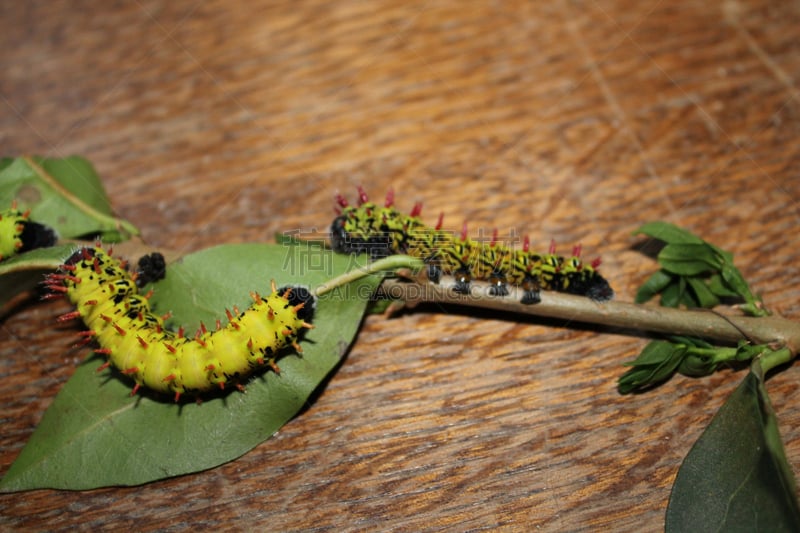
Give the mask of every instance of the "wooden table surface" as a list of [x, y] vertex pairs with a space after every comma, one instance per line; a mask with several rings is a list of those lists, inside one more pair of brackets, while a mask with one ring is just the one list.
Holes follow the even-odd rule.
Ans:
[[[626, 302], [656, 266], [636, 250], [635, 227], [658, 218], [684, 226], [736, 254], [737, 265], [773, 310], [800, 320], [800, 207], [800, 3], [758, 1], [610, 2], [284, 1], [140, 1], [132, 2], [4, 2], [0, 8], [0, 140], [3, 154], [82, 155], [94, 162], [120, 215], [136, 223], [151, 245], [187, 252], [222, 243], [271, 241], [277, 231], [328, 227], [337, 190], [353, 196], [358, 183], [379, 197], [392, 187], [403, 210], [422, 200], [430, 223], [443, 211], [447, 227], [528, 232], [538, 246], [582, 244], [585, 255], [603, 257], [603, 272]], [[430, 306], [390, 319], [368, 316], [344, 363], [306, 411], [250, 453], [218, 469], [136, 487], [74, 492], [45, 490], [0, 495], [0, 529], [68, 530], [220, 528], [234, 530], [585, 530], [654, 531], [662, 529], [670, 488], [683, 457], [744, 374], [726, 370], [702, 380], [679, 377], [644, 395], [620, 396], [615, 381], [647, 341], [647, 336], [551, 321]], [[6, 472], [76, 364], [75, 354], [64, 355], [75, 331], [43, 327], [69, 308], [65, 302], [30, 305], [0, 324], [2, 428], [0, 476]], [[788, 368], [768, 382], [791, 464], [800, 468], [800, 414], [796, 369]]]

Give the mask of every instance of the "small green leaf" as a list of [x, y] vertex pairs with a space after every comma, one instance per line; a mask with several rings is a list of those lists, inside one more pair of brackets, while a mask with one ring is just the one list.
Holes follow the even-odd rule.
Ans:
[[129, 222], [115, 217], [101, 182], [91, 164], [83, 158], [75, 156], [61, 159], [48, 159], [36, 157], [24, 157], [3, 160], [4, 164], [0, 170], [0, 207], [7, 208], [15, 199], [20, 210], [31, 209], [31, 220], [53, 227], [62, 239], [100, 236], [105, 241], [117, 242], [138, 234], [138, 230]]
[[[131, 383], [116, 372], [95, 372], [102, 359], [89, 356], [59, 394], [29, 441], [0, 484], [0, 491], [13, 491], [39, 488], [84, 489], [115, 485], [135, 485], [210, 468], [239, 457], [269, 437], [304, 406], [312, 392], [341, 361], [355, 335], [370, 297], [382, 277], [370, 276], [344, 286], [320, 298], [313, 320], [315, 328], [307, 332], [301, 343], [303, 354], [288, 353], [279, 360], [281, 375], [268, 371], [250, 378], [243, 393], [234, 390], [224, 396], [210, 398], [200, 403], [175, 404], [170, 400], [145, 395], [130, 397]], [[353, 258], [324, 252], [312, 263], [301, 246], [247, 245], [227, 245], [192, 254], [168, 269], [167, 277], [156, 285], [152, 305], [155, 313], [170, 312], [192, 331], [201, 321], [213, 325], [215, 318], [224, 318], [224, 307], [245, 309], [250, 303], [249, 291], [269, 292], [270, 277], [280, 286], [288, 284], [317, 285], [353, 266]]]
[[731, 298], [740, 297], [739, 293], [726, 284], [722, 278], [721, 274], [716, 273], [709, 277], [708, 287], [711, 292], [718, 297], [723, 298]]
[[677, 370], [680, 374], [691, 377], [698, 377], [710, 375], [716, 370], [718, 363], [713, 353], [688, 350], [688, 351]]
[[693, 292], [699, 308], [712, 308], [719, 304], [719, 300], [711, 291], [706, 283], [702, 280], [695, 277], [687, 277], [686, 280]]
[[670, 359], [675, 351], [675, 344], [665, 341], [658, 340], [649, 342], [634, 361], [625, 363], [625, 366], [639, 366], [660, 364]]
[[800, 518], [795, 481], [785, 455], [778, 430], [776, 418], [763, 383], [763, 371], [757, 358], [748, 375], [719, 411], [683, 462], [673, 486], [666, 516], [666, 532], [703, 531], [800, 531]]
[[641, 286], [637, 292], [635, 300], [636, 303], [645, 303], [661, 292], [673, 281], [674, 277], [670, 274], [663, 270], [658, 270]]
[[686, 292], [685, 287], [685, 279], [682, 277], [676, 277], [661, 293], [660, 305], [666, 307], [672, 307], [674, 308], [679, 306], [683, 300]]
[[669, 244], [703, 244], [704, 241], [690, 232], [670, 223], [659, 221], [653, 221], [643, 225], [634, 232], [634, 234], [644, 234]]
[[627, 394], [634, 391], [644, 389], [667, 380], [674, 374], [686, 353], [686, 346], [675, 344], [665, 341], [651, 341], [643, 350], [636, 360], [624, 364], [633, 367], [619, 378], [618, 385], [618, 391], [622, 394]]
[[726, 263], [721, 270], [721, 276], [726, 285], [738, 293], [741, 298], [745, 300], [745, 305], [740, 307], [748, 314], [752, 316], [768, 316], [770, 312], [761, 305], [760, 299], [754, 296], [739, 270], [731, 263]]
[[713, 270], [717, 270], [722, 267], [722, 263], [721, 259], [710, 247], [704, 244], [668, 244], [659, 252], [658, 257], [659, 264], [666, 270], [671, 273], [683, 276], [692, 276], [702, 274]]

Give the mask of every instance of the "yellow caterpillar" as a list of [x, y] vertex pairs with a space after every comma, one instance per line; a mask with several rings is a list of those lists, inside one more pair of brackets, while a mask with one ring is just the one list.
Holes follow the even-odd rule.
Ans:
[[76, 307], [75, 311], [62, 316], [61, 321], [80, 317], [89, 329], [82, 334], [87, 342], [95, 341], [99, 346], [96, 352], [108, 356], [107, 363], [102, 368], [112, 365], [135, 381], [132, 394], [144, 387], [160, 393], [172, 394], [177, 402], [183, 394], [198, 395], [214, 389], [224, 389], [229, 382], [241, 388], [242, 381], [259, 368], [269, 367], [278, 372], [276, 360], [283, 349], [290, 346], [300, 353], [297, 338], [303, 329], [312, 327], [310, 322], [314, 300], [306, 289], [298, 287], [276, 288], [273, 281], [271, 295], [264, 297], [252, 292], [253, 305], [244, 312], [225, 310], [229, 323], [212, 332], [203, 328], [192, 338], [165, 329], [162, 318], [152, 313], [146, 296], [139, 293], [135, 280], [122, 263], [100, 246], [78, 249], [62, 266], [58, 272], [50, 275], [46, 284], [53, 293], [64, 294]]

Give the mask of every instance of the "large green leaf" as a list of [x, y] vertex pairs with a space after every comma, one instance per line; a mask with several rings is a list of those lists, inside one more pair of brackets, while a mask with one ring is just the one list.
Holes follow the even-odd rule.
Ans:
[[90, 163], [81, 157], [73, 156], [61, 159], [48, 159], [36, 157], [5, 158], [0, 161], [0, 208], [7, 208], [15, 200], [20, 210], [31, 209], [31, 219], [54, 228], [62, 239], [100, 236], [103, 240], [117, 242], [139, 233], [131, 223], [113, 216], [109, 200], [98, 176]]
[[[319, 300], [314, 317], [315, 329], [309, 330], [302, 341], [302, 356], [290, 352], [279, 360], [280, 376], [269, 371], [250, 379], [243, 394], [235, 390], [221, 397], [207, 398], [201, 403], [173, 403], [168, 399], [146, 396], [130, 397], [131, 383], [113, 372], [95, 373], [102, 360], [91, 356], [76, 371], [45, 414], [40, 425], [0, 484], [0, 490], [11, 491], [38, 488], [82, 489], [113, 485], [133, 485], [210, 468], [239, 457], [271, 435], [303, 407], [311, 393], [340, 361], [355, 335], [370, 295], [381, 279], [371, 275]], [[166, 279], [157, 284], [152, 303], [157, 313], [172, 311], [177, 321], [193, 329], [201, 320], [210, 325], [224, 314], [224, 308], [237, 305], [244, 310], [250, 303], [249, 291], [269, 292], [269, 280], [274, 277], [278, 285], [298, 284], [315, 286], [353, 265], [353, 258], [315, 249], [315, 261], [310, 260], [302, 246], [255, 245], [226, 245], [187, 256], [182, 262], [169, 268]]]
[[683, 462], [673, 487], [666, 517], [666, 532], [705, 531], [800, 531], [800, 519], [795, 482], [785, 456], [777, 426], [777, 421], [764, 386], [760, 360], [755, 359], [752, 370], [719, 411]]

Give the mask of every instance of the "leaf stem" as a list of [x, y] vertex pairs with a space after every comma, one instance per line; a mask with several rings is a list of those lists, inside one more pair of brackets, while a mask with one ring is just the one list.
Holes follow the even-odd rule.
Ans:
[[312, 293], [317, 297], [321, 296], [342, 286], [366, 276], [378, 274], [383, 274], [392, 273], [400, 269], [418, 270], [423, 267], [423, 261], [409, 256], [401, 255], [394, 255], [370, 263], [363, 267], [355, 268], [320, 285]]

